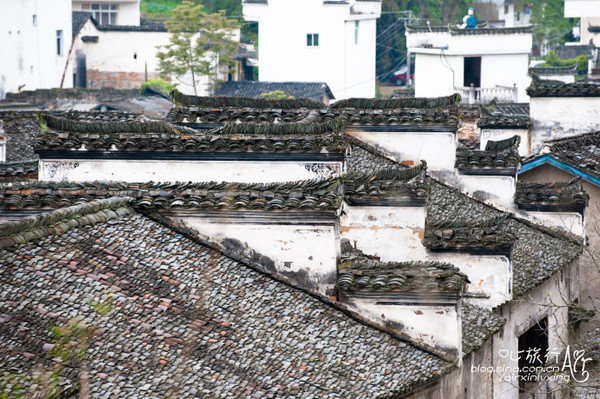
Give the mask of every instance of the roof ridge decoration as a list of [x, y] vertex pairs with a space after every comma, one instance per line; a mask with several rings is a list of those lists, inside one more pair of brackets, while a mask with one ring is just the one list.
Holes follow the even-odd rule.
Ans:
[[429, 261], [383, 262], [376, 258], [365, 254], [359, 249], [353, 248], [348, 240], [342, 240], [341, 262], [338, 266], [338, 274], [337, 287], [344, 291], [415, 292], [432, 290], [462, 293], [465, 284], [469, 282], [468, 277], [456, 267], [447, 262]]
[[433, 98], [407, 98], [385, 99], [351, 98], [338, 101], [331, 105], [330, 109], [335, 110], [347, 108], [384, 110], [391, 109], [416, 108], [443, 108], [457, 106], [461, 100], [460, 94], [456, 93], [452, 95]]
[[477, 150], [461, 148], [456, 150], [455, 168], [466, 174], [503, 174], [514, 175], [520, 162], [520, 156], [518, 152], [518, 147], [520, 143], [520, 136], [516, 135], [508, 139], [497, 141], [488, 141], [485, 150]]
[[528, 129], [531, 125], [531, 121], [529, 115], [508, 115], [500, 113], [491, 113], [490, 115], [486, 115], [482, 117], [478, 120], [477, 125], [480, 128], [491, 128], [500, 129], [504, 128], [509, 129]]
[[534, 73], [539, 74], [554, 74], [561, 73], [576, 74], [577, 67], [577, 63], [573, 63], [575, 64], [564, 66], [536, 66], [529, 69]]
[[129, 198], [112, 197], [107, 199], [103, 199], [59, 209], [44, 214], [28, 217], [15, 221], [0, 223], [0, 249], [23, 243], [46, 236], [63, 234], [67, 231], [77, 227], [104, 222], [132, 213], [133, 209], [128, 206]]
[[517, 135], [512, 136], [512, 137], [500, 140], [489, 140], [486, 144], [485, 151], [490, 151], [499, 152], [506, 151], [515, 150], [520, 146], [521, 137]]
[[239, 108], [259, 108], [282, 109], [296, 109], [300, 108], [317, 109], [323, 109], [327, 107], [321, 102], [309, 99], [275, 99], [232, 97], [203, 97], [186, 95], [176, 90], [171, 92], [171, 98], [176, 105], [201, 107], [210, 108], [222, 108], [226, 107]]
[[506, 214], [498, 217], [493, 217], [482, 221], [466, 222], [458, 222], [453, 219], [433, 221], [426, 219], [424, 236], [423, 241], [424, 246], [431, 250], [473, 251], [484, 252], [497, 252], [510, 253], [516, 239], [514, 235], [506, 230], [506, 226], [509, 215]]
[[44, 134], [44, 130], [50, 129], [63, 132], [98, 134], [111, 134], [134, 133], [142, 134], [149, 133], [176, 134], [174, 135], [189, 134], [194, 134], [193, 130], [163, 121], [150, 121], [142, 122], [134, 121], [130, 122], [110, 121], [90, 122], [71, 119], [43, 113], [39, 115], [40, 120], [42, 124], [42, 130], [41, 134]]
[[[35, 141], [35, 151], [73, 150], [84, 148], [89, 151], [141, 151], [192, 152], [203, 153], [207, 152], [238, 153], [250, 152], [265, 153], [344, 153], [348, 147], [344, 139], [344, 122], [339, 118], [323, 123], [303, 123], [297, 124], [289, 123], [267, 124], [231, 124], [209, 130], [198, 131], [187, 127], [174, 125], [167, 122], [101, 122], [97, 123], [79, 122], [51, 116], [43, 116], [45, 125]], [[82, 152], [82, 158], [90, 152]]]
[[88, 182], [82, 183], [60, 182], [45, 182], [4, 184], [0, 184], [0, 206], [11, 208], [24, 208], [63, 207], [87, 201], [116, 196], [131, 198], [131, 206], [135, 208], [148, 209], [183, 209], [187, 208], [277, 211], [278, 210], [308, 210], [325, 211], [338, 210], [343, 200], [342, 185], [338, 177], [324, 180], [319, 179], [278, 183], [234, 183], [218, 182], [196, 183], [158, 183]]
[[600, 97], [600, 84], [588, 81], [580, 81], [572, 83], [567, 83], [555, 80], [542, 80], [530, 68], [530, 74], [532, 77], [531, 85], [526, 89], [527, 93], [530, 97]]
[[565, 182], [554, 182], [550, 183], [530, 182], [518, 182], [515, 194], [515, 202], [521, 209], [530, 210], [553, 211], [573, 211], [582, 213], [589, 202], [589, 197], [582, 187], [580, 176]]
[[351, 203], [361, 203], [365, 201], [391, 200], [401, 198], [408, 198], [409, 202], [424, 203], [429, 195], [429, 185], [426, 178], [427, 165], [425, 161], [421, 161], [419, 165], [409, 168], [402, 167], [382, 169], [373, 174], [358, 174], [341, 176], [344, 188], [344, 196]]
[[455, 27], [449, 26], [449, 31], [451, 35], [473, 35], [496, 34], [525, 34], [533, 32], [533, 25], [526, 25], [528, 26], [510, 27], [501, 27], [503, 28], [495, 27], [487, 27], [472, 29], [466, 29]]

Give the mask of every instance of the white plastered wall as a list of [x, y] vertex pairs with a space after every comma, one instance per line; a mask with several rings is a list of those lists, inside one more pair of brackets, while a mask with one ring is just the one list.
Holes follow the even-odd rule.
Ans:
[[242, 161], [187, 161], [165, 160], [159, 161], [145, 160], [79, 160], [65, 161], [44, 159], [39, 162], [39, 180], [46, 181], [82, 181], [105, 180], [132, 182], [150, 181], [161, 182], [189, 181], [194, 182], [221, 181], [250, 183], [255, 182], [265, 183], [269, 182], [294, 181], [338, 176], [342, 170], [342, 162], [304, 162]]
[[518, 150], [520, 156], [526, 156], [530, 155], [530, 150], [529, 129], [517, 129], [495, 128], [481, 128], [480, 139], [480, 149], [485, 150], [486, 145], [489, 140], [498, 141], [510, 138], [516, 135], [521, 138]]

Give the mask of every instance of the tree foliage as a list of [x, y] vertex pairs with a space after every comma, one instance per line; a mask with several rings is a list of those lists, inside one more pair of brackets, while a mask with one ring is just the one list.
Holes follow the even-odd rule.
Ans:
[[233, 40], [234, 30], [239, 27], [236, 22], [225, 17], [225, 10], [214, 13], [207, 13], [202, 4], [195, 4], [190, 1], [185, 1], [173, 10], [169, 18], [165, 23], [166, 28], [171, 34], [169, 44], [165, 46], [159, 46], [158, 58], [160, 75], [164, 78], [172, 74], [180, 80], [187, 74], [191, 74], [191, 84], [197, 96], [198, 91], [197, 84], [200, 76], [208, 76], [211, 83], [216, 84], [220, 66], [231, 66], [239, 45]]
[[581, 55], [575, 58], [569, 59], [560, 59], [552, 49], [545, 58], [545, 65], [553, 67], [557, 67], [570, 66], [577, 64], [577, 69], [576, 71], [577, 75], [587, 75], [588, 69], [588, 60], [586, 55]]
[[[564, 0], [547, 0], [544, 2], [534, 2], [531, 13], [531, 21], [534, 25], [533, 32], [533, 45], [535, 49], [551, 48], [554, 45], [561, 44], [568, 40], [572, 40], [572, 28], [576, 23], [576, 19], [572, 19], [564, 18]], [[521, 4], [528, 3], [524, 0], [520, 0]]]

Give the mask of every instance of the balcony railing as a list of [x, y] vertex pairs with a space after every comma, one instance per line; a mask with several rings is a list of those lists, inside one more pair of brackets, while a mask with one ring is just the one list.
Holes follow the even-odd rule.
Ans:
[[517, 88], [515, 84], [513, 87], [499, 86], [490, 88], [480, 87], [460, 87], [454, 89], [462, 96], [462, 103], [471, 104], [483, 104], [488, 103], [495, 98], [502, 103], [514, 103], [518, 102]]

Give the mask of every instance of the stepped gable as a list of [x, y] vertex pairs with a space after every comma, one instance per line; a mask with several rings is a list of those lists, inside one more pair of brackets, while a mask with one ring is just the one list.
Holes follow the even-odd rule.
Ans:
[[456, 155], [455, 166], [461, 173], [468, 174], [500, 174], [515, 175], [520, 161], [520, 157], [518, 153], [518, 147], [520, 143], [520, 137], [516, 135], [508, 139], [497, 141], [488, 140], [485, 151], [463, 148], [457, 148]]
[[469, 280], [459, 269], [448, 263], [438, 262], [382, 262], [364, 254], [359, 250], [352, 247], [346, 239], [342, 244], [341, 262], [338, 266], [338, 279], [336, 285], [340, 290], [354, 293], [367, 292], [387, 293], [404, 292], [429, 292], [433, 291], [450, 292], [460, 296]]
[[575, 178], [567, 182], [542, 183], [536, 182], [518, 182], [515, 195], [515, 202], [520, 209], [539, 211], [567, 211], [583, 213], [589, 202], [589, 197], [583, 189], [579, 178]]
[[465, 195], [457, 190], [430, 178], [431, 193], [427, 205], [427, 217], [430, 223], [442, 222], [451, 220], [458, 224], [464, 224], [489, 221], [500, 218], [504, 221], [501, 226], [495, 226], [499, 234], [509, 234], [515, 237], [510, 253], [513, 267], [513, 291], [515, 298], [520, 298], [577, 258], [583, 251], [582, 241], [576, 241], [575, 237], [540, 226], [501, 211]]
[[[2, 370], [23, 376], [19, 386], [24, 389], [31, 387], [33, 371], [43, 364], [48, 371], [57, 365], [56, 351], [64, 346], [50, 331], [55, 326], [75, 326], [81, 333], [65, 341], [72, 344], [84, 342], [88, 388], [93, 395], [127, 397], [135, 395], [184, 398], [210, 395], [215, 398], [279, 395], [303, 398], [332, 396], [357, 397], [394, 397], [435, 381], [454, 369], [453, 365], [381, 328], [377, 328], [344, 306], [316, 294], [310, 294], [243, 262], [234, 259], [131, 210], [126, 199], [101, 200], [39, 215], [28, 220], [0, 225], [0, 240], [7, 245], [0, 253], [0, 364], [12, 366]], [[82, 364], [74, 359], [61, 375], [61, 383], [76, 391]], [[171, 378], [175, 375], [187, 383], [179, 384]]]

